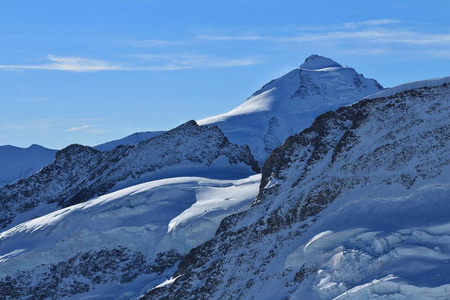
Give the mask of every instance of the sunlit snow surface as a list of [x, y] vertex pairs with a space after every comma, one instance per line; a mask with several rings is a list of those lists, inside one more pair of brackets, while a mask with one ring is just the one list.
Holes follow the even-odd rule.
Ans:
[[369, 99], [371, 99], [383, 97], [387, 97], [392, 96], [403, 91], [421, 88], [426, 87], [432, 87], [450, 83], [450, 77], [441, 77], [443, 78], [438, 78], [411, 82], [396, 86], [371, 95], [370, 95], [364, 98]]
[[[245, 179], [235, 180], [215, 180], [198, 177], [181, 177], [158, 180], [138, 185], [105, 195], [84, 203], [66, 208], [16, 226], [0, 234], [0, 276], [11, 275], [15, 271], [30, 270], [42, 264], [49, 264], [64, 260], [80, 252], [122, 246], [133, 251], [139, 251], [149, 257], [165, 251], [174, 250], [178, 253], [185, 254], [192, 248], [212, 238], [221, 220], [228, 215], [248, 208], [257, 194], [261, 175], [254, 175]], [[106, 295], [113, 290], [117, 298], [121, 285], [116, 282], [102, 289], [90, 291], [89, 295]], [[137, 281], [128, 286], [125, 291], [134, 290], [137, 296], [148, 282]], [[158, 283], [162, 282], [166, 278], [162, 278]], [[146, 286], [147, 290], [153, 286]]]

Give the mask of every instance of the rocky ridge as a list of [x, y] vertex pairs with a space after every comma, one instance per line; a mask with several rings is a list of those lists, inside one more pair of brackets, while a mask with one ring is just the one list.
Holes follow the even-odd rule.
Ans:
[[[450, 247], [444, 242], [450, 229], [446, 216], [450, 211], [445, 203], [450, 196], [448, 182], [450, 160], [446, 152], [450, 147], [450, 86], [442, 81], [439, 85], [397, 90], [392, 94], [381, 94], [319, 116], [310, 127], [287, 139], [284, 144], [273, 152], [264, 165], [259, 195], [251, 209], [224, 219], [216, 234], [215, 238], [192, 250], [182, 261], [173, 277], [177, 279], [172, 283], [150, 291], [143, 299], [258, 299], [283, 298], [332, 299], [357, 299], [361, 297], [382, 297], [395, 294], [399, 299], [407, 299], [414, 291], [418, 295], [448, 295], [448, 284], [445, 280], [427, 281], [421, 275], [411, 276], [415, 272], [445, 273], [441, 261], [450, 255]], [[404, 259], [417, 267], [413, 273], [405, 266]], [[424, 260], [430, 260], [429, 265], [419, 265]], [[420, 288], [425, 284], [435, 289]]]
[[192, 176], [204, 173], [213, 176], [244, 177], [259, 171], [258, 165], [247, 147], [232, 145], [217, 127], [198, 126], [194, 121], [190, 121], [168, 132], [149, 140], [134, 145], [120, 146], [111, 151], [102, 152], [86, 146], [76, 145], [69, 146], [57, 152], [55, 160], [37, 173], [25, 179], [20, 180], [15, 184], [6, 186], [0, 190], [0, 227], [4, 228], [12, 223], [16, 216], [19, 216], [12, 225], [40, 216], [62, 207], [66, 207], [83, 202], [96, 196], [149, 180], [174, 176], [181, 176], [187, 173]]

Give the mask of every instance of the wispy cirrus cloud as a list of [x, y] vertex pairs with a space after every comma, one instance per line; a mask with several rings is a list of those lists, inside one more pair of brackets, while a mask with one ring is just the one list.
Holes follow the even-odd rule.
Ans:
[[372, 30], [350, 31], [336, 31], [321, 33], [302, 33], [295, 36], [274, 38], [272, 41], [277, 42], [313, 42], [317, 41], [328, 42], [337, 42], [360, 41], [375, 43], [394, 44], [425, 45], [439, 45], [450, 44], [450, 34], [430, 34], [412, 31], [388, 30]]
[[[364, 30], [350, 31], [341, 30], [318, 32], [306, 32], [306, 31], [286, 36], [260, 36], [256, 39], [255, 37], [253, 40], [263, 40], [274, 43], [303, 42], [342, 42], [361, 41], [375, 43], [408, 44], [413, 45], [439, 45], [450, 44], [450, 34], [432, 34], [415, 31], [401, 30], [377, 29], [368, 29]], [[252, 40], [252, 37], [248, 38], [245, 36], [224, 36], [220, 35], [216, 36], [212, 35], [198, 37], [202, 39], [214, 41], [239, 41]]]
[[132, 56], [149, 62], [162, 62], [168, 66], [171, 66], [188, 69], [201, 68], [216, 68], [233, 67], [246, 66], [258, 64], [261, 64], [262, 62], [259, 58], [253, 57], [231, 58], [215, 57], [207, 55], [191, 54], [141, 54], [137, 55]]
[[65, 130], [62, 131], [65, 132], [76, 132], [83, 131], [84, 133], [95, 134], [103, 134], [109, 132], [108, 130], [100, 128], [96, 125], [86, 124], [88, 125], [84, 125], [71, 127]]
[[230, 67], [247, 66], [262, 63], [257, 59], [253, 57], [232, 58], [214, 57], [206, 55], [180, 54], [166, 55], [143, 54], [141, 55], [129, 55], [126, 57], [138, 58], [139, 62], [133, 61], [129, 61], [121, 63], [109, 62], [104, 60], [84, 58], [75, 56], [65, 57], [59, 57], [52, 55], [47, 56], [49, 63], [33, 65], [24, 65], [16, 64], [0, 65], [0, 70], [50, 70], [74, 72], [88, 72], [111, 71], [169, 71], [199, 68], [219, 68]]
[[10, 69], [15, 70], [19, 69], [40, 70], [57, 70], [61, 71], [82, 72], [108, 71], [117, 70], [126, 70], [127, 68], [119, 64], [108, 62], [103, 60], [86, 58], [74, 56], [60, 57], [52, 55], [47, 56], [48, 63], [33, 65], [22, 65], [16, 64], [4, 65], [0, 65], [0, 69]]
[[[390, 19], [376, 19], [372, 20], [326, 25], [304, 26], [299, 27], [295, 25], [288, 29], [284, 28], [281, 32], [277, 32], [270, 35], [259, 34], [255, 33], [247, 34], [203, 34], [196, 37], [198, 40], [213, 41], [265, 41], [276, 42], [299, 41], [312, 41], [325, 38], [328, 39], [337, 33], [341, 37], [343, 37], [342, 33], [358, 29], [360, 31], [364, 28], [371, 28], [375, 27], [380, 28], [384, 26], [402, 23], [402, 20]], [[287, 31], [289, 34], [285, 35]]]
[[82, 126], [77, 126], [69, 128], [65, 130], [62, 131], [66, 132], [71, 132], [83, 130], [89, 129], [95, 126], [93, 125], [80, 125]]
[[417, 28], [413, 29], [409, 26], [405, 26], [405, 22], [395, 19], [372, 19], [372, 20], [313, 26], [301, 27], [291, 26], [290, 28], [276, 29], [255, 30], [250, 34], [243, 34], [231, 31], [227, 33], [222, 32], [218, 34], [210, 33], [196, 36], [199, 41], [222, 42], [250, 42], [259, 41], [275, 46], [281, 46], [288, 45], [295, 48], [296, 44], [316, 49], [331, 48], [340, 53], [372, 55], [400, 54], [405, 51], [423, 54], [437, 58], [447, 58], [448, 49], [450, 45], [450, 34], [446, 32], [424, 32]]
[[353, 22], [341, 23], [340, 27], [348, 29], [353, 29], [359, 27], [373, 26], [388, 25], [402, 23], [402, 21], [394, 19], [377, 19], [373, 20], [369, 20], [365, 21]]

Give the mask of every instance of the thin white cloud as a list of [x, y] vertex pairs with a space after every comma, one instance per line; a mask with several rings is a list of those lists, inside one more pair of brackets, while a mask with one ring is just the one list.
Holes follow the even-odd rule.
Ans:
[[443, 45], [450, 44], [450, 34], [432, 34], [410, 31], [384, 30], [364, 30], [362, 31], [339, 31], [323, 33], [306, 33], [298, 36], [274, 39], [274, 41], [283, 42], [304, 42], [315, 41], [336, 42], [357, 41], [361, 41], [375, 43], [421, 45]]
[[[328, 33], [332, 34], [341, 30], [361, 29], [361, 27], [376, 27], [384, 25], [389, 25], [401, 23], [403, 22], [401, 20], [391, 19], [376, 19], [372, 20], [355, 22], [349, 22], [337, 24], [317, 26], [308, 26], [285, 28], [280, 32], [289, 32], [291, 33], [290, 37], [295, 38], [299, 31], [309, 35], [320, 34], [316, 32]], [[197, 40], [220, 41], [284, 41], [289, 40], [289, 37], [280, 38], [280, 34], [267, 35], [255, 34], [238, 34], [234, 35], [232, 34], [224, 35], [205, 34], [197, 36]]]
[[405, 29], [398, 25], [404, 22], [396, 19], [375, 19], [366, 21], [352, 22], [323, 26], [301, 27], [289, 28], [288, 33], [281, 31], [276, 34], [272, 33], [271, 35], [253, 34], [244, 35], [240, 34], [221, 34], [217, 35], [211, 34], [198, 36], [197, 40], [222, 41], [265, 41], [276, 44], [287, 43], [317, 43], [348, 44], [348, 45], [364, 43], [380, 44], [428, 46], [446, 46], [450, 45], [450, 34], [427, 33], [415, 30]]
[[48, 70], [70, 71], [73, 72], [91, 72], [100, 71], [123, 70], [128, 69], [118, 64], [111, 63], [103, 60], [85, 58], [74, 56], [64, 57], [60, 57], [52, 55], [48, 55], [47, 58], [50, 62], [46, 64], [36, 65], [0, 65], [0, 69], [15, 69]]
[[66, 132], [71, 132], [83, 130], [89, 129], [95, 126], [93, 125], [83, 125], [81, 126], [72, 127], [63, 131]]
[[[146, 63], [133, 64], [129, 63], [113, 63], [102, 60], [85, 58], [73, 56], [67, 57], [59, 57], [51, 55], [46, 56], [50, 63], [38, 65], [0, 65], [0, 70], [51, 70], [75, 72], [121, 71], [172, 71], [177, 70], [209, 67], [214, 68], [246, 66], [253, 65], [261, 62], [255, 58], [250, 57], [238, 58], [216, 58], [205, 55], [129, 55], [129, 57], [141, 58], [147, 61]], [[152, 64], [147, 63], [153, 61]]]
[[227, 58], [213, 57], [208, 55], [186, 54], [156, 54], [158, 55], [152, 54], [145, 55], [133, 55], [133, 57], [139, 58], [148, 61], [152, 61], [163, 62], [167, 64], [167, 66], [171, 66], [179, 68], [191, 69], [198, 68], [216, 68], [233, 67], [246, 66], [258, 64], [262, 63], [259, 59], [254, 57], [232, 58]]
[[401, 23], [402, 21], [394, 19], [375, 19], [377, 20], [372, 20], [356, 22], [351, 22], [343, 23], [340, 27], [347, 29], [353, 29], [358, 27], [367, 26], [373, 26], [388, 25]]
[[[264, 40], [273, 43], [298, 43], [311, 42], [334, 43], [362, 43], [360, 42], [391, 44], [420, 45], [427, 46], [438, 45], [450, 45], [450, 34], [430, 34], [421, 32], [404, 30], [376, 29], [368, 29], [366, 30], [340, 30], [320, 32], [303, 32], [286, 36], [274, 36], [258, 37], [259, 40]], [[242, 41], [247, 39], [242, 36], [215, 36], [211, 35], [206, 37], [210, 40], [221, 41]]]

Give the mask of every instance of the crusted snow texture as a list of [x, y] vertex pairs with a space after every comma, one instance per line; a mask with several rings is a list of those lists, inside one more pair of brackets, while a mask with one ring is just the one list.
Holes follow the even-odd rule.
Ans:
[[450, 225], [448, 221], [450, 192], [448, 181], [449, 176], [450, 122], [450, 86], [444, 85], [406, 90], [385, 97], [363, 100], [355, 104], [320, 115], [311, 126], [300, 133], [287, 139], [284, 144], [273, 152], [264, 165], [259, 196], [250, 210], [223, 219], [214, 239], [194, 249], [184, 258], [173, 277], [180, 276], [172, 283], [148, 292], [143, 299], [286, 299], [371, 299], [406, 299], [415, 293], [419, 299], [432, 295], [449, 299], [448, 260], [450, 256]]
[[[54, 161], [32, 176], [0, 189], [0, 227], [4, 228], [10, 224], [18, 214], [29, 212], [24, 219], [18, 218], [13, 225], [43, 215], [60, 207], [64, 207], [83, 202], [96, 196], [115, 190], [153, 179], [185, 174], [194, 175], [198, 172], [211, 172], [212, 168], [222, 169], [216, 174], [239, 172], [248, 175], [259, 171], [258, 165], [247, 147], [232, 145], [217, 127], [199, 127], [195, 121], [190, 121], [168, 132], [149, 140], [134, 145], [120, 146], [111, 151], [102, 152], [87, 146], [71, 145], [58, 152]], [[54, 204], [45, 207], [41, 204]]]
[[60, 299], [61, 297], [130, 299], [138, 297], [148, 290], [164, 281], [176, 271], [176, 266], [188, 251], [213, 237], [222, 219], [232, 214], [249, 208], [258, 193], [260, 173], [244, 179], [232, 180], [218, 180], [196, 177], [181, 177], [156, 180], [126, 188], [49, 214], [20, 224], [8, 230], [0, 232], [0, 299]]
[[327, 111], [336, 109], [341, 106], [353, 103], [368, 95], [378, 92], [383, 89], [376, 80], [366, 78], [352, 68], [341, 65], [328, 58], [316, 55], [312, 55], [306, 59], [304, 64], [281, 77], [266, 84], [241, 105], [227, 113], [199, 121], [199, 125], [212, 124], [219, 126], [230, 141], [241, 145], [245, 144], [249, 146], [253, 154], [258, 161], [262, 165], [273, 149], [277, 148], [288, 137], [299, 132], [310, 125], [318, 115]]

